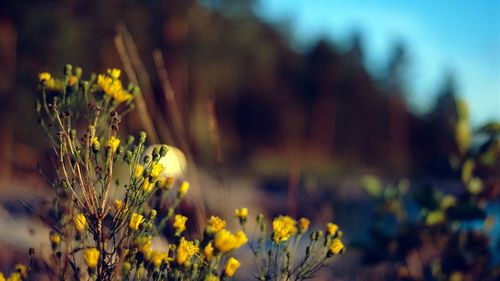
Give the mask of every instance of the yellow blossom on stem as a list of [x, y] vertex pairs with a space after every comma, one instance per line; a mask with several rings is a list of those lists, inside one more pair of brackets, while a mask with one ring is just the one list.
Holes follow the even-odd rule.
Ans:
[[141, 223], [144, 222], [145, 219], [144, 218], [141, 214], [133, 213], [130, 219], [129, 224], [129, 228], [136, 231], [138, 230]]
[[118, 199], [114, 201], [114, 206], [117, 211], [120, 211], [118, 210], [122, 209], [123, 205], [123, 201]]
[[225, 228], [226, 224], [226, 222], [219, 217], [217, 216], [211, 216], [207, 223], [206, 232], [209, 234], [213, 234]]
[[246, 219], [248, 215], [248, 209], [246, 208], [240, 208], [235, 210], [235, 217], [236, 217], [240, 219]]
[[155, 186], [155, 184], [154, 183], [149, 181], [149, 178], [145, 178], [143, 183], [142, 186], [142, 190], [147, 193], [152, 191]]
[[113, 153], [116, 152], [117, 149], [120, 143], [120, 139], [114, 136], [111, 136], [107, 143], [107, 146]]
[[140, 178], [142, 176], [144, 168], [143, 165], [139, 164], [136, 164], [134, 170], [134, 175], [136, 179]]
[[151, 175], [153, 178], [157, 178], [163, 171], [165, 169], [163, 165], [159, 163], [152, 164]]
[[76, 85], [78, 81], [78, 77], [73, 75], [74, 76], [71, 76], [68, 80], [68, 85], [71, 86], [71, 87]]
[[336, 234], [339, 228], [338, 225], [337, 225], [333, 223], [328, 223], [327, 226], [327, 230], [328, 234], [333, 236], [334, 235]]
[[279, 216], [273, 220], [273, 238], [276, 243], [287, 241], [289, 238], [297, 233], [296, 221], [290, 217], [288, 216]]
[[199, 252], [199, 248], [195, 245], [193, 241], [189, 241], [182, 237], [180, 241], [179, 245], [177, 249], [177, 255], [176, 260], [179, 265], [182, 265], [188, 262], [190, 262], [189, 261], [191, 257]]
[[209, 275], [205, 277], [204, 281], [218, 281], [220, 280], [218, 276], [211, 274], [209, 274]]
[[88, 248], [83, 251], [84, 260], [86, 264], [89, 268], [94, 268], [97, 266], [99, 258], [100, 253], [99, 252], [96, 248]]
[[76, 215], [75, 215], [73, 219], [74, 224], [77, 231], [80, 232], [84, 231], [86, 229], [87, 225], [87, 220], [84, 214], [80, 213]]
[[152, 236], [142, 236], [144, 237], [139, 237], [134, 241], [134, 245], [137, 249], [140, 253], [141, 252], [146, 255], [147, 253], [151, 252], [152, 244]]
[[112, 77], [107, 76], [100, 74], [97, 78], [97, 85], [101, 88], [105, 95], [111, 96], [116, 102], [120, 103], [126, 101], [130, 100], [134, 97], [130, 93], [123, 89], [121, 81]]
[[92, 149], [96, 151], [99, 151], [100, 149], [100, 143], [98, 139], [98, 137], [94, 136], [92, 139]]
[[21, 281], [22, 279], [22, 277], [20, 273], [18, 272], [13, 272], [6, 281]]
[[40, 82], [45, 81], [51, 80], [52, 78], [50, 73], [46, 72], [43, 72], [39, 74], [39, 80]]
[[159, 251], [152, 251], [151, 256], [151, 260], [155, 268], [159, 268], [163, 261], [167, 261], [168, 256], [167, 253]]
[[108, 75], [115, 79], [119, 79], [119, 78], [121, 74], [121, 70], [116, 68], [111, 68], [113, 69], [107, 69], [107, 71]]
[[27, 267], [25, 265], [21, 264], [17, 264], [15, 267], [17, 273], [18, 272], [23, 278], [27, 278], [28, 274]]
[[179, 187], [178, 194], [179, 197], [183, 197], [186, 194], [190, 187], [190, 185], [187, 181], [183, 181]]
[[308, 230], [310, 223], [309, 219], [308, 219], [304, 217], [299, 219], [299, 232], [302, 233], [306, 232]]
[[173, 227], [174, 227], [176, 231], [176, 235], [178, 235], [183, 232], [186, 228], [186, 223], [188, 219], [187, 217], [180, 215], [175, 215], [174, 220]]
[[61, 236], [57, 233], [53, 231], [51, 231], [50, 235], [49, 233], [49, 238], [52, 244], [53, 245], [55, 246], [60, 244], [61, 242]]
[[232, 257], [230, 257], [226, 263], [224, 270], [225, 275], [229, 277], [232, 277], [240, 266], [241, 264], [238, 260]]
[[239, 231], [233, 235], [229, 230], [223, 229], [216, 233], [214, 241], [215, 248], [216, 248], [221, 252], [226, 253], [234, 250], [240, 247], [248, 241], [248, 239], [243, 231]]
[[435, 210], [437, 211], [432, 211], [428, 213], [425, 221], [427, 225], [431, 226], [434, 225], [439, 224], [445, 221], [446, 217], [445, 213], [441, 210]]
[[209, 260], [213, 257], [213, 253], [214, 249], [212, 245], [212, 242], [209, 242], [205, 247], [203, 250], [203, 252], [207, 260]]
[[331, 254], [336, 255], [340, 253], [344, 250], [344, 245], [340, 239], [341, 238], [334, 238], [332, 242], [330, 248], [330, 250]]

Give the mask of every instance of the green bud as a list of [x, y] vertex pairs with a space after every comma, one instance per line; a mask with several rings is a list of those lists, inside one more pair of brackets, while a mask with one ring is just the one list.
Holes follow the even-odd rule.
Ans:
[[67, 76], [71, 75], [72, 71], [72, 65], [70, 64], [66, 64], [64, 68], [64, 74]]
[[126, 143], [128, 146], [132, 145], [135, 139], [133, 136], [129, 135], [127, 138]]
[[156, 217], [157, 213], [158, 212], [154, 209], [152, 209], [149, 214], [149, 216], [152, 220], [153, 219]]
[[160, 152], [160, 156], [162, 157], [166, 156], [166, 155], [168, 151], [168, 146], [163, 144], [162, 146], [161, 144]]
[[84, 91], [85, 92], [87, 92], [89, 89], [89, 82], [87, 81], [82, 81], [81, 84]]
[[82, 72], [83, 72], [81, 67], [76, 67], [74, 72], [75, 76], [78, 76], [76, 77], [81, 78], [82, 74]]
[[127, 274], [130, 272], [132, 266], [131, 266], [130, 262], [125, 261], [123, 264], [123, 267], [122, 268], [124, 273]]
[[144, 131], [140, 131], [142, 132], [139, 132], [139, 142], [140, 144], [144, 144], [146, 140], [146, 133]]

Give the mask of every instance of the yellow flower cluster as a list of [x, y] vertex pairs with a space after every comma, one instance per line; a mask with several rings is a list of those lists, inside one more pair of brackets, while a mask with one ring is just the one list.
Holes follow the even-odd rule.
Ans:
[[119, 79], [120, 73], [120, 69], [108, 69], [108, 75], [104, 75], [102, 74], [98, 75], [97, 80], [98, 85], [106, 95], [111, 96], [117, 103], [121, 103], [127, 101], [132, 100], [133, 98], [132, 94], [131, 94], [123, 88], [121, 81]]
[[95, 248], [88, 248], [83, 251], [83, 255], [85, 264], [90, 268], [94, 268], [97, 266], [99, 259], [100, 254], [98, 250]]
[[240, 208], [235, 210], [235, 217], [236, 217], [240, 219], [246, 219], [248, 215], [248, 209], [246, 208]]
[[50, 73], [46, 72], [43, 72], [39, 74], [39, 81], [46, 89], [51, 90], [55, 90], [63, 87], [61, 83], [53, 78]]
[[133, 213], [130, 219], [129, 224], [129, 228], [132, 230], [136, 231], [138, 230], [141, 223], [145, 221], [144, 217], [141, 214]]
[[305, 219], [304, 217], [299, 219], [299, 232], [302, 233], [306, 232], [308, 229], [310, 224], [310, 220], [306, 218]]
[[78, 232], [82, 232], [86, 229], [87, 225], [87, 220], [84, 214], [80, 213], [73, 217], [74, 226]]
[[296, 227], [297, 222], [295, 220], [288, 216], [279, 216], [273, 220], [272, 227], [273, 225], [273, 238], [276, 243], [287, 241], [289, 238], [297, 233], [297, 225]]
[[209, 234], [214, 234], [223, 229], [226, 227], [226, 221], [222, 220], [220, 217], [216, 216], [211, 216], [209, 220], [208, 221], [206, 228], [206, 232]]
[[332, 242], [330, 248], [329, 247], [330, 252], [334, 255], [337, 255], [341, 253], [344, 249], [344, 245], [340, 239], [341, 238], [335, 238]]
[[232, 277], [241, 264], [238, 260], [232, 257], [230, 257], [227, 262], [225, 266], [224, 272], [226, 276], [231, 277]]
[[5, 278], [5, 276], [1, 271], [0, 274], [0, 281], [16, 281], [27, 280], [28, 275], [28, 271], [25, 265], [19, 264], [17, 264], [15, 268], [17, 270], [10, 274], [8, 278]]
[[186, 228], [186, 223], [188, 219], [187, 217], [180, 215], [175, 215], [174, 220], [173, 226], [176, 231], [176, 235], [180, 235]]
[[222, 229], [216, 233], [214, 242], [215, 248], [221, 252], [226, 253], [234, 250], [240, 247], [248, 241], [247, 237], [243, 231], [239, 231], [234, 234], [228, 230]]
[[110, 149], [113, 153], [115, 153], [120, 143], [120, 139], [114, 136], [113, 136], [111, 137], [110, 137], [107, 143], [107, 145], [106, 147]]
[[193, 241], [189, 241], [182, 237], [180, 241], [179, 245], [177, 249], [177, 255], [176, 259], [177, 263], [181, 265], [185, 264], [189, 261], [191, 257], [199, 252], [199, 248], [195, 244]]

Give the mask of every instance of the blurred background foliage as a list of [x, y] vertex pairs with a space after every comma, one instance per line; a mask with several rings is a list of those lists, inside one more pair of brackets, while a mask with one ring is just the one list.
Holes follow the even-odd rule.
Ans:
[[[317, 215], [320, 220], [334, 219], [344, 226], [347, 239], [366, 239], [370, 212], [374, 211], [373, 203], [362, 193], [359, 177], [367, 173], [375, 175], [384, 182], [393, 182], [403, 177], [410, 179], [410, 190], [431, 183], [456, 193], [462, 183], [459, 176], [469, 151], [477, 150], [486, 138], [472, 136], [478, 128], [471, 128], [466, 104], [459, 99], [460, 90], [452, 73], [443, 73], [441, 89], [433, 106], [425, 115], [412, 112], [407, 104], [409, 55], [403, 41], [395, 44], [382, 72], [375, 75], [367, 70], [363, 34], [355, 31], [347, 42], [335, 42], [327, 38], [320, 40], [309, 49], [299, 52], [291, 47], [287, 36], [254, 14], [255, 0], [196, 1], [192, 0], [32, 1], [0, 1], [0, 181], [0, 200], [8, 212], [20, 211], [12, 201], [19, 197], [18, 193], [41, 194], [46, 187], [38, 171], [38, 162], [43, 167], [48, 147], [37, 124], [33, 108], [37, 74], [42, 71], [61, 73], [60, 67], [67, 63], [103, 72], [108, 67], [124, 67], [116, 46], [117, 34], [130, 34], [145, 68], [137, 70], [148, 110], [132, 112], [122, 124], [131, 134], [143, 127], [140, 114], [149, 114], [159, 141], [179, 147], [196, 166], [202, 181], [201, 187], [209, 209], [222, 213], [226, 209], [216, 200], [235, 200], [234, 207], [240, 202], [272, 214], [288, 211], [292, 215]], [[175, 117], [170, 110], [173, 102], [165, 95], [152, 54], [155, 49], [162, 52], [179, 114]], [[491, 192], [488, 198], [497, 202], [500, 182], [498, 161], [490, 159], [488, 178]], [[337, 269], [344, 278], [352, 278], [361, 261], [350, 257]], [[182, 125], [175, 121], [179, 117]]]

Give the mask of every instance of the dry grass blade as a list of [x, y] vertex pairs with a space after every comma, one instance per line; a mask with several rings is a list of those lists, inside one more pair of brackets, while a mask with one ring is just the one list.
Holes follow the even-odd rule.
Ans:
[[[159, 143], [159, 138], [157, 133], [149, 110], [146, 101], [147, 97], [152, 97], [152, 92], [149, 80], [142, 63], [140, 63], [140, 58], [138, 57], [137, 50], [124, 24], [120, 24], [117, 28], [117, 34], [114, 39], [115, 45], [118, 52], [126, 73], [131, 82], [139, 86], [140, 90], [138, 94], [135, 98], [137, 106], [139, 118], [145, 129], [149, 137], [153, 143]], [[138, 69], [138, 72], [137, 72], [133, 69]]]
[[204, 206], [204, 201], [201, 192], [197, 171], [187, 137], [187, 134], [182, 121], [181, 114], [176, 101], [174, 93], [161, 51], [155, 50], [153, 53], [153, 57], [157, 71], [158, 76], [160, 80], [166, 102], [170, 113], [170, 117], [174, 125], [176, 134], [179, 140], [180, 148], [185, 152], [188, 159], [188, 163], [191, 179], [192, 177], [193, 189], [191, 198], [193, 202], [190, 203], [200, 207], [196, 208], [197, 214], [197, 224], [199, 227], [198, 231], [203, 231], [202, 226], [207, 217]]

